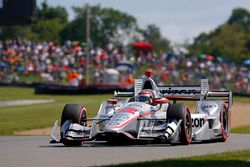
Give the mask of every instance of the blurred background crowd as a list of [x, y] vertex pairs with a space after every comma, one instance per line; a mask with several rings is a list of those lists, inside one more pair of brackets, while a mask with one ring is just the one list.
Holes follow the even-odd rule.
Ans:
[[[201, 78], [208, 78], [213, 89], [228, 89], [240, 93], [250, 93], [250, 13], [247, 9], [241, 8], [234, 8], [229, 18], [223, 23], [209, 32], [202, 32], [190, 42], [188, 41], [177, 45], [162, 35], [160, 28], [154, 24], [150, 24], [143, 28], [140, 27], [135, 17], [125, 12], [119, 10], [98, 5], [78, 7], [73, 7], [73, 11], [75, 15], [74, 19], [69, 20], [67, 10], [61, 6], [49, 6], [46, 0], [36, 6], [34, 19], [37, 20], [28, 26], [5, 26], [1, 27], [0, 40], [0, 83], [7, 83], [7, 84], [27, 82], [48, 84], [53, 85], [79, 86], [84, 87], [91, 84], [95, 87], [120, 87], [127, 88], [133, 86], [133, 79], [143, 77], [145, 69], [152, 69], [154, 78], [158, 84], [164, 85], [177, 84], [186, 85], [199, 84]], [[134, 45], [139, 41], [147, 42], [140, 49], [139, 45]]]
[[[92, 85], [104, 82], [113, 82], [104, 78], [103, 79], [104, 71], [111, 68], [115, 71], [118, 64], [124, 62], [133, 66], [129, 72], [127, 68], [124, 75], [119, 68], [117, 71], [118, 77], [114, 82], [133, 84], [133, 78], [142, 77], [145, 70], [149, 68], [153, 70], [153, 77], [157, 83], [162, 85], [177, 84], [182, 85], [199, 84], [201, 78], [208, 78], [213, 89], [231, 89], [236, 92], [243, 93], [250, 93], [250, 66], [244, 65], [238, 65], [228, 60], [208, 54], [190, 55], [187, 49], [175, 47], [166, 53], [157, 54], [153, 51], [149, 51], [128, 49], [124, 47], [115, 47], [110, 42], [105, 48], [97, 47], [90, 47], [88, 52], [89, 56], [90, 80]], [[86, 86], [86, 80], [85, 76], [86, 66], [86, 49], [78, 42], [67, 41], [62, 45], [51, 42], [38, 43], [24, 40], [6, 40], [0, 42], [0, 83], [13, 83], [25, 81], [59, 85]], [[117, 74], [112, 72], [111, 77]]]

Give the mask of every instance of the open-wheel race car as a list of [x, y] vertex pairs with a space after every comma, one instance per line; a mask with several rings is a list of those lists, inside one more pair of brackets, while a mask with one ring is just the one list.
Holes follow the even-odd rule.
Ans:
[[[152, 143], [157, 142], [175, 144], [189, 144], [193, 141], [207, 141], [211, 140], [226, 141], [230, 132], [230, 122], [232, 103], [232, 95], [231, 91], [210, 91], [207, 79], [202, 79], [200, 85], [192, 86], [157, 86], [153, 80], [151, 71], [146, 71], [146, 78], [142, 79], [135, 79], [134, 92], [114, 92], [114, 97], [103, 102], [100, 106], [97, 116], [94, 118], [87, 118], [87, 112], [85, 106], [78, 104], [66, 104], [62, 112], [60, 130], [60, 140], [56, 134], [58, 126], [57, 120], [51, 134], [52, 139], [50, 143], [62, 143], [67, 146], [81, 145], [85, 141], [90, 141], [95, 140], [100, 141], [106, 141], [111, 144], [131, 144], [135, 142], [141, 142]], [[194, 100], [196, 104], [195, 111], [190, 113], [190, 107], [178, 101]]]

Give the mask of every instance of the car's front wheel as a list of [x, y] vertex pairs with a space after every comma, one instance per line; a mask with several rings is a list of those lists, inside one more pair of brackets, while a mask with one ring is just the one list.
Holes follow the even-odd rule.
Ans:
[[173, 119], [178, 120], [176, 121], [182, 120], [181, 125], [181, 129], [180, 140], [181, 144], [187, 145], [191, 143], [192, 135], [192, 125], [191, 114], [187, 105], [183, 104], [170, 104], [168, 109], [167, 116], [168, 119], [173, 120]]
[[69, 140], [64, 138], [64, 135], [62, 131], [62, 127], [63, 127], [66, 121], [70, 121], [72, 123], [77, 123], [81, 125], [85, 125], [86, 127], [86, 118], [87, 116], [86, 109], [83, 105], [77, 104], [66, 104], [63, 110], [61, 120], [61, 140], [64, 145], [69, 146], [77, 146], [82, 144], [82, 141], [76, 140]]

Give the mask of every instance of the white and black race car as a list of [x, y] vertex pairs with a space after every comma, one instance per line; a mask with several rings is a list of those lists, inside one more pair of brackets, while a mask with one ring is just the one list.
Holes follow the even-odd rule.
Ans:
[[[98, 140], [106, 141], [111, 144], [131, 144], [135, 142], [158, 142], [174, 144], [189, 144], [193, 141], [206, 141], [211, 140], [226, 141], [230, 132], [230, 120], [232, 104], [232, 95], [231, 91], [210, 91], [207, 79], [201, 79], [201, 85], [195, 86], [157, 86], [151, 77], [152, 71], [146, 71], [146, 78], [142, 79], [135, 79], [134, 92], [114, 92], [114, 97], [103, 102], [100, 106], [97, 116], [94, 118], [87, 118], [87, 111], [84, 105], [78, 104], [66, 104], [62, 112], [60, 130], [60, 140], [56, 134], [58, 124], [56, 120], [51, 136], [52, 138], [51, 143], [62, 143], [67, 146], [80, 145], [85, 141]], [[185, 104], [178, 101], [192, 100], [196, 101], [196, 108], [194, 112], [190, 112], [190, 108]]]

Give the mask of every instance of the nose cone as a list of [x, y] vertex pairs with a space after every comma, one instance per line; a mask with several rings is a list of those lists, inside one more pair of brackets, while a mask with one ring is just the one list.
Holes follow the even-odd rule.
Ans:
[[108, 123], [104, 129], [104, 132], [115, 132], [117, 133], [127, 131], [136, 131], [137, 123], [137, 119], [144, 115], [145, 113], [149, 113], [150, 109], [150, 105], [139, 102], [133, 102], [128, 104], [123, 107], [117, 112], [115, 114], [112, 118]]
[[129, 112], [123, 112], [123, 110], [122, 110], [118, 112], [114, 115], [105, 128], [104, 131], [109, 132], [118, 132], [124, 130], [124, 129], [129, 123], [134, 121], [135, 119], [136, 121], [137, 114]]

